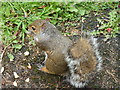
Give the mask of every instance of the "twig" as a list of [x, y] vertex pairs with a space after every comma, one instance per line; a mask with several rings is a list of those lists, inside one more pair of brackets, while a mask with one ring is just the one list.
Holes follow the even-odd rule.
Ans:
[[13, 82], [9, 80], [8, 80], [3, 76], [1, 77], [6, 81], [4, 82], [11, 83]]
[[5, 52], [7, 48], [8, 47], [12, 44], [11, 43], [7, 46], [6, 46], [1, 54], [0, 59], [0, 64], [2, 60]]
[[116, 83], [119, 82], [115, 76], [110, 72], [107, 70], [106, 71], [107, 73], [112, 76]]

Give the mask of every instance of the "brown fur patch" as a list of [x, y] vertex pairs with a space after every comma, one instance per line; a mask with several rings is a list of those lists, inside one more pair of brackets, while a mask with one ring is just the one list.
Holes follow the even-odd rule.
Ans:
[[66, 65], [58, 66], [60, 65], [56, 62], [53, 62], [55, 61], [49, 58], [46, 60], [46, 61], [45, 65], [48, 71], [56, 74], [61, 74], [67, 71], [67, 65]]
[[73, 58], [77, 59], [75, 58], [80, 59], [81, 59], [80, 62], [80, 66], [77, 66], [80, 68], [77, 68], [78, 73], [81, 74], [85, 74], [90, 72], [96, 69], [96, 65], [97, 63], [96, 58], [93, 51], [91, 46], [87, 39], [83, 38], [79, 39], [76, 43], [77, 44], [74, 44], [70, 51], [70, 52], [73, 57]]
[[87, 39], [81, 38], [72, 46], [72, 48], [70, 50], [71, 55], [75, 58], [79, 58], [85, 54], [83, 53], [87, 53], [86, 52], [91, 50], [91, 46], [88, 41]]

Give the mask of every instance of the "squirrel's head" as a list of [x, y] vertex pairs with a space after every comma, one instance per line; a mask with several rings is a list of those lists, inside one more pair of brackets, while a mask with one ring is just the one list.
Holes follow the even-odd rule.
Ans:
[[28, 30], [27, 34], [34, 38], [37, 42], [41, 41], [42, 39], [44, 41], [50, 39], [49, 37], [51, 36], [51, 28], [55, 28], [55, 26], [50, 23], [49, 20], [43, 20], [37, 19], [39, 20], [36, 20], [28, 26]]
[[40, 19], [36, 20], [28, 26], [28, 32], [27, 33], [32, 36], [34, 36], [41, 33], [41, 32], [45, 30], [45, 24], [49, 21], [45, 20], [41, 20]]

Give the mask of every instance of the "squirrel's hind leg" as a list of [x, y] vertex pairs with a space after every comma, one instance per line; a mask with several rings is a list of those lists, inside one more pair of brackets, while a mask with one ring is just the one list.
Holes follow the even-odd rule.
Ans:
[[40, 71], [42, 71], [46, 73], [52, 74], [56, 74], [52, 72], [50, 72], [45, 66], [41, 68]]

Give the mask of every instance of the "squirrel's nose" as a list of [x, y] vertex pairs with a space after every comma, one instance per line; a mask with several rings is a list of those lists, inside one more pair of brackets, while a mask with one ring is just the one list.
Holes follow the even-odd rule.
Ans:
[[26, 31], [27, 34], [31, 34], [31, 29], [30, 31], [28, 27], [27, 26]]

